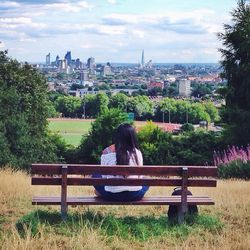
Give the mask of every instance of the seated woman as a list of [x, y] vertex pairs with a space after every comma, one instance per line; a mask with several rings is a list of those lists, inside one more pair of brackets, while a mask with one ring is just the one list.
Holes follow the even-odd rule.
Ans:
[[[138, 148], [137, 142], [136, 133], [133, 127], [129, 124], [121, 124], [117, 129], [115, 137], [115, 144], [108, 147], [104, 150], [101, 156], [101, 165], [119, 165], [142, 166], [143, 164], [143, 158], [141, 152]], [[142, 199], [149, 187], [147, 186], [95, 186], [96, 194], [106, 200], [115, 201], [134, 201]], [[125, 177], [121, 176], [116, 176], [106, 175], [101, 178], [140, 178], [140, 176], [129, 176]], [[95, 175], [94, 177], [101, 177], [100, 175], [98, 176]]]

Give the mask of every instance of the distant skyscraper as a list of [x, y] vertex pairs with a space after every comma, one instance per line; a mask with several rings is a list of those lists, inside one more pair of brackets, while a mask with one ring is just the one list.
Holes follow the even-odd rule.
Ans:
[[86, 70], [81, 70], [80, 75], [80, 80], [81, 84], [85, 84], [83, 83], [89, 80], [88, 77], [88, 71]]
[[180, 79], [179, 82], [179, 94], [180, 96], [189, 97], [191, 94], [191, 81], [186, 79]]
[[71, 57], [71, 51], [67, 51], [66, 55], [65, 56], [65, 60], [67, 61], [67, 65], [70, 65], [71, 63], [72, 58]]
[[88, 58], [87, 62], [87, 66], [89, 69], [93, 69], [95, 61], [96, 60], [92, 57], [91, 57], [89, 58]]
[[79, 69], [80, 67], [80, 65], [81, 63], [79, 58], [77, 58], [75, 64], [76, 68]]
[[142, 51], [141, 65], [142, 69], [145, 65], [144, 52], [144, 48]]
[[59, 68], [60, 72], [65, 72], [67, 68], [67, 62], [64, 58], [64, 60], [59, 60]]
[[60, 59], [58, 55], [56, 57], [55, 64], [58, 68], [59, 66], [59, 59]]
[[50, 52], [47, 56], [46, 54], [46, 66], [49, 66], [50, 64]]

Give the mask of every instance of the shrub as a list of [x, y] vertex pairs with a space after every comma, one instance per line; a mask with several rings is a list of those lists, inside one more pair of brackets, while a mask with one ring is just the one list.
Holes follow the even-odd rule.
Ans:
[[246, 179], [246, 180], [250, 179], [250, 146], [249, 144], [246, 148], [234, 146], [228, 147], [228, 149], [223, 151], [224, 152], [214, 152], [214, 164], [219, 166], [218, 170], [220, 179], [221, 178], [239, 178]]
[[116, 129], [121, 123], [128, 122], [128, 115], [122, 112], [118, 109], [109, 109], [111, 110], [106, 110], [92, 123], [90, 131], [88, 135], [83, 137], [80, 145], [76, 151], [76, 156], [74, 160], [75, 162], [86, 163], [98, 163], [100, 160], [101, 153], [104, 148], [110, 145], [113, 141], [113, 136]]
[[218, 170], [219, 178], [227, 179], [230, 178], [236, 178], [248, 180], [250, 179], [250, 161], [244, 162], [240, 160], [236, 160], [227, 164], [223, 164], [219, 165]]

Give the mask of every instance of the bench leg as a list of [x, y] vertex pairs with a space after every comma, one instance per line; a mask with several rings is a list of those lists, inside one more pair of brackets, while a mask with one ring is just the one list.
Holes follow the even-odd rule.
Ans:
[[184, 213], [182, 209], [182, 207], [180, 204], [177, 209], [178, 209], [177, 220], [178, 224], [182, 224], [184, 221]]
[[67, 219], [67, 212], [68, 208], [67, 204], [62, 204], [61, 207], [61, 217], [63, 221], [66, 221]]

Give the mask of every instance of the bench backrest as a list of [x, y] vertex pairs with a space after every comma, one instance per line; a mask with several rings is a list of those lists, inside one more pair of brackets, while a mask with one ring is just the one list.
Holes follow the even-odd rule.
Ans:
[[[124, 186], [148, 185], [149, 186], [178, 186], [191, 187], [189, 186], [198, 187], [216, 187], [217, 167], [215, 166], [138, 166], [134, 167], [128, 166], [107, 166], [93, 165], [71, 164], [32, 164], [32, 185], [63, 185], [75, 185], [84, 186], [101, 185]], [[110, 175], [119, 175], [123, 176], [134, 175], [143, 175], [145, 178], [130, 178], [111, 178], [107, 179], [93, 178], [90, 176], [95, 174]]]

